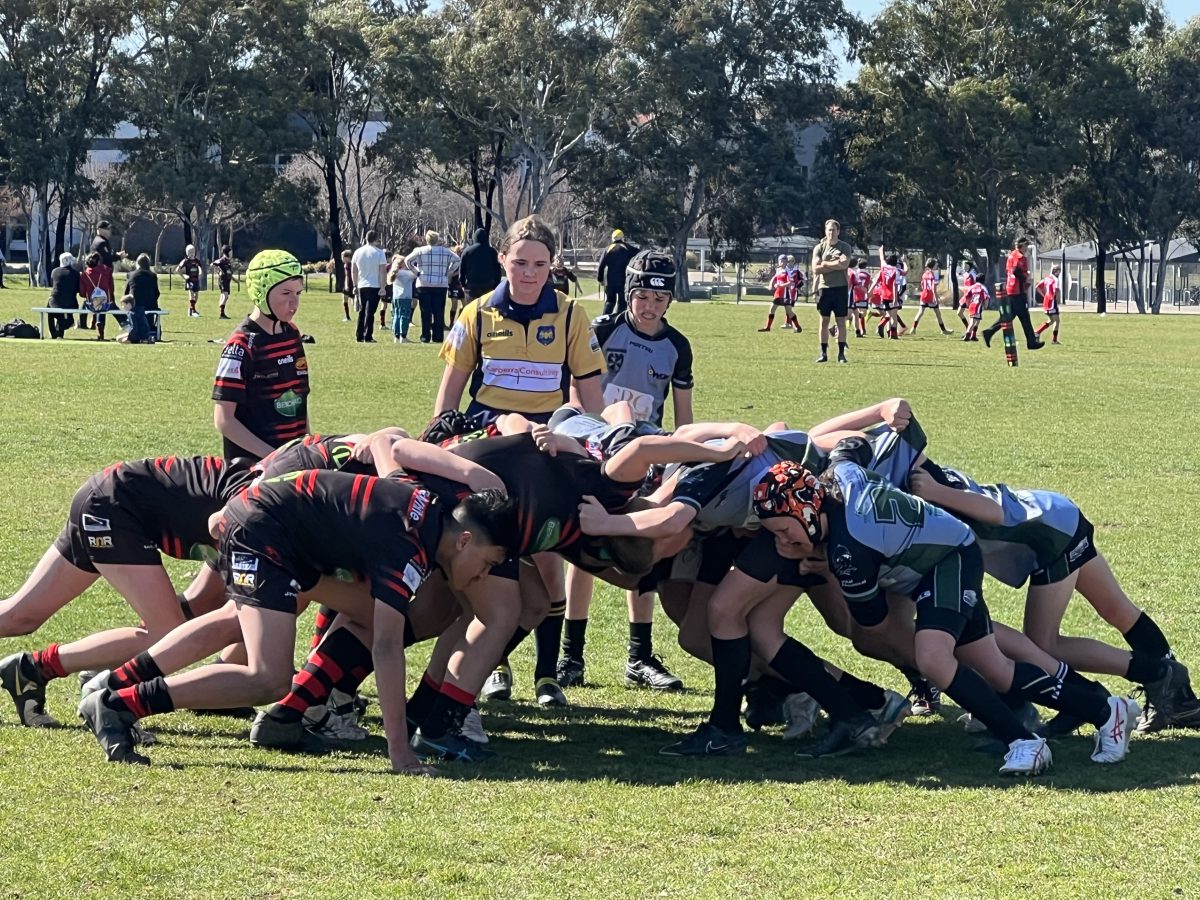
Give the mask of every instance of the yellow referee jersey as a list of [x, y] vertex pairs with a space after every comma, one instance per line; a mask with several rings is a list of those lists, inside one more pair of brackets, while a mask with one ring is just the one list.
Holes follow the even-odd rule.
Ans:
[[457, 370], [472, 373], [468, 391], [475, 402], [492, 410], [528, 414], [549, 414], [569, 399], [570, 379], [597, 376], [606, 372], [605, 361], [585, 310], [547, 284], [533, 308], [513, 304], [509, 298], [507, 281], [502, 281], [495, 291], [470, 303], [464, 308], [444, 341], [440, 357]]

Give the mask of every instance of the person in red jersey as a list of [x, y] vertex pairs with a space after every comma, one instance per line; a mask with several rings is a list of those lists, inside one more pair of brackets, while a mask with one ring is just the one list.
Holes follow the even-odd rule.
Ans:
[[1060, 320], [1059, 304], [1060, 286], [1059, 277], [1061, 269], [1058, 264], [1052, 266], [1051, 273], [1037, 284], [1035, 291], [1041, 299], [1044, 311], [1047, 317], [1047, 321], [1036, 328], [1036, 333], [1039, 337], [1046, 330], [1052, 327], [1052, 343], [1056, 345], [1060, 344], [1059, 338]]
[[15, 653], [0, 662], [0, 684], [13, 700], [23, 726], [52, 727], [58, 723], [44, 711], [46, 684], [73, 672], [112, 666], [143, 650], [182, 623], [194, 611], [180, 601], [162, 562], [161, 553], [173, 558], [215, 560], [216, 553], [207, 520], [252, 480], [248, 465], [228, 464], [219, 457], [201, 456], [187, 458], [171, 456], [117, 463], [92, 476], [75, 494], [66, 526], [18, 592], [0, 602], [0, 638], [30, 634], [103, 577], [129, 604], [142, 621], [135, 627], [117, 627], [61, 646], [55, 642], [40, 651]]
[[222, 436], [224, 458], [246, 457], [256, 462], [284, 443], [308, 434], [309, 371], [300, 332], [294, 323], [304, 285], [299, 261], [286, 251], [266, 250], [254, 257], [246, 271], [247, 293], [255, 308], [228, 338], [219, 360], [213, 390], [215, 428]]
[[960, 311], [966, 311], [968, 325], [964, 332], [963, 341], [978, 341], [978, 331], [984, 308], [988, 299], [986, 289], [981, 282], [973, 282], [964, 293]]
[[914, 334], [926, 310], [932, 308], [942, 334], [949, 335], [954, 333], [946, 328], [940, 312], [937, 295], [937, 288], [938, 280], [936, 259], [927, 259], [920, 283], [920, 292], [919, 297], [920, 305], [911, 330]]
[[802, 328], [793, 313], [793, 309], [796, 287], [793, 276], [787, 268], [787, 259], [786, 255], [779, 255], [778, 264], [769, 284], [774, 295], [765, 326], [759, 329], [760, 332], [769, 332], [773, 324], [777, 307], [782, 307], [785, 315], [785, 322], [784, 329], [794, 328], [797, 334], [802, 333]]

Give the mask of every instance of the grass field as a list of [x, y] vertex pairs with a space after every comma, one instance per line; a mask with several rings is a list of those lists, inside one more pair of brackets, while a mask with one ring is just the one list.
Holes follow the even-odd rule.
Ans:
[[[1198, 868], [1191, 841], [1200, 823], [1200, 734], [1175, 731], [1137, 739], [1125, 764], [1105, 768], [1089, 762], [1090, 735], [1057, 742], [1053, 773], [1031, 782], [1004, 782], [952, 720], [910, 721], [882, 752], [818, 762], [799, 761], [775, 733], [756, 736], [745, 758], [679, 762], [655, 753], [707, 711], [711, 673], [678, 650], [665, 618], [655, 627], [658, 647], [692, 690], [660, 697], [623, 689], [624, 603], [614, 590], [599, 590], [589, 631], [589, 687], [571, 690], [572, 708], [548, 713], [532, 702], [532, 650], [524, 646], [515, 658], [517, 701], [485, 707], [484, 720], [499, 756], [493, 765], [433, 781], [389, 777], [379, 722], [364, 752], [309, 758], [252, 750], [244, 722], [179, 714], [150, 721], [160, 738], [149, 769], [110, 766], [74, 717], [75, 679], [52, 683], [48, 706], [69, 727], [45, 733], [18, 727], [7, 700], [0, 712], [0, 897], [309, 898], [416, 897], [1130, 896], [1169, 897], [1196, 894]], [[805, 334], [757, 334], [763, 306], [679, 305], [670, 316], [696, 347], [697, 416], [764, 424], [780, 417], [803, 426], [890, 395], [908, 396], [930, 436], [933, 456], [980, 478], [1061, 490], [1077, 500], [1097, 526], [1098, 542], [1131, 596], [1155, 614], [1182, 660], [1200, 665], [1200, 622], [1191, 536], [1200, 524], [1200, 459], [1195, 451], [1199, 317], [1065, 317], [1062, 346], [1022, 355], [1019, 370], [1005, 369], [1001, 352], [928, 333], [898, 342], [855, 340], [849, 366], [816, 366], [813, 307], [800, 309]], [[112, 461], [166, 453], [219, 452], [208, 394], [226, 324], [215, 319], [215, 294], [203, 294], [201, 319], [189, 319], [179, 292], [168, 296], [167, 342], [138, 348], [81, 340], [0, 342], [0, 486], [0, 597], [16, 589], [64, 523], [71, 495], [87, 476]], [[324, 433], [422, 424], [430, 413], [441, 367], [429, 346], [357, 345], [335, 298], [313, 290], [298, 318], [318, 342], [310, 348], [313, 426]], [[29, 638], [0, 640], [0, 655], [131, 621], [132, 614], [115, 593], [99, 584]], [[811, 608], [796, 608], [790, 628], [823, 655], [901, 690], [899, 673], [862, 659], [822, 627]], [[1068, 614], [1067, 630], [1120, 642], [1080, 601]], [[0, 322], [42, 303], [43, 291], [0, 290]], [[996, 618], [1019, 623], [1018, 595], [989, 580], [987, 598]], [[170, 561], [167, 567], [181, 584], [195, 565]], [[423, 648], [414, 649], [409, 671], [423, 665]]]

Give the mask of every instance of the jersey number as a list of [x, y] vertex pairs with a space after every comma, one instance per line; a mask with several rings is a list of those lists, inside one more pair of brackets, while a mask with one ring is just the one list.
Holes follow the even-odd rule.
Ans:
[[872, 512], [876, 521], [882, 524], [894, 524], [900, 522], [909, 527], [920, 527], [924, 521], [924, 506], [919, 500], [907, 494], [885, 488], [877, 488], [871, 491]]

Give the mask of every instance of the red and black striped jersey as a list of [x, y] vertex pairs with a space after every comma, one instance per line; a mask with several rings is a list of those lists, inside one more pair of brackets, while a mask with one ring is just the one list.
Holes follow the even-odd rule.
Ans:
[[213, 540], [208, 529], [208, 520], [251, 482], [253, 474], [244, 468], [233, 470], [221, 457], [207, 456], [185, 457], [168, 456], [117, 463], [103, 471], [111, 482], [112, 497], [144, 525], [146, 534], [167, 555], [180, 559], [212, 558]]
[[[538, 450], [531, 436], [527, 434], [469, 440], [454, 446], [453, 452], [480, 465], [499, 476], [514, 502], [519, 531], [513, 554], [521, 557], [536, 552], [568, 550], [583, 536], [578, 519], [578, 509], [584, 495], [593, 495], [609, 511], [620, 511], [643, 483], [616, 482], [603, 474], [603, 465], [588, 457], [561, 453], [553, 457]], [[456, 498], [463, 496], [467, 490], [463, 485], [423, 474], [420, 481], [441, 495]]]
[[408, 479], [375, 477], [329, 470], [303, 470], [256, 482], [227, 505], [225, 519], [257, 534], [270, 534], [270, 546], [261, 548], [298, 575], [317, 574], [364, 580], [369, 584], [374, 598], [404, 612], [416, 590], [436, 565], [435, 554], [443, 529], [443, 503], [434, 494]]
[[[277, 333], [269, 333], [248, 317], [228, 337], [218, 364], [212, 396], [215, 401], [228, 401], [236, 404], [236, 418], [256, 436], [274, 448], [308, 433], [307, 403], [309, 391], [308, 365], [299, 331], [292, 325], [281, 322]], [[251, 454], [225, 437], [223, 451], [227, 460], [237, 456], [258, 459], [257, 454]]]
[[374, 465], [357, 461], [352, 457], [357, 445], [348, 439], [351, 435], [328, 435], [311, 434], [288, 442], [255, 464], [254, 472], [264, 478], [275, 477], [289, 472], [312, 469], [324, 469], [341, 471], [355, 474], [376, 475], [377, 471]]

